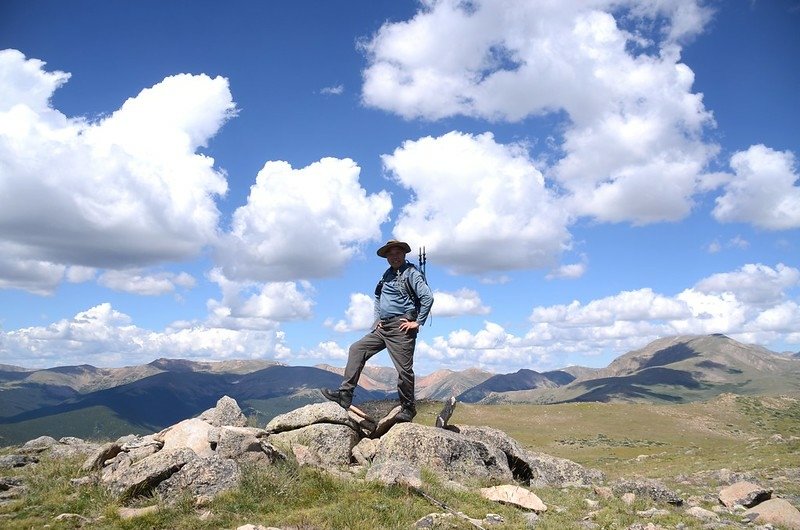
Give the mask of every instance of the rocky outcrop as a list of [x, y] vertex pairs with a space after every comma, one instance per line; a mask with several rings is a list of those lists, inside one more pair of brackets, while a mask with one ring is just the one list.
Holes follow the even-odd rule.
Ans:
[[[259, 463], [269, 465], [286, 458], [284, 453], [267, 441], [267, 430], [246, 426], [246, 420], [235, 400], [225, 396], [219, 400], [217, 406], [202, 413], [200, 417], [184, 420], [156, 434], [142, 437], [130, 436], [96, 447], [93, 453], [89, 454], [81, 469], [98, 473], [100, 483], [124, 500], [156, 492], [169, 503], [187, 494], [192, 495], [197, 503], [203, 503], [222, 492], [237, 486], [240, 480], [242, 463]], [[49, 444], [49, 440], [37, 440], [35, 447]]]
[[771, 498], [772, 489], [766, 489], [756, 484], [745, 481], [740, 481], [721, 490], [719, 494], [719, 499], [722, 504], [730, 508], [739, 505], [746, 507], [752, 507]]
[[800, 511], [785, 499], [770, 499], [751, 508], [744, 513], [744, 516], [755, 523], [764, 525], [768, 524], [789, 530], [800, 530]]
[[290, 450], [297, 445], [303, 446], [313, 453], [319, 463], [319, 467], [328, 468], [349, 465], [351, 461], [352, 449], [358, 441], [358, 435], [353, 429], [345, 425], [317, 423], [288, 431], [277, 433], [270, 436], [270, 442]]
[[627, 493], [631, 493], [639, 497], [647, 497], [657, 502], [670, 504], [678, 506], [683, 505], [683, 500], [679, 494], [667, 487], [658, 480], [650, 479], [635, 479], [633, 480], [619, 480], [612, 485], [612, 490], [614, 494], [622, 496]]
[[[269, 466], [291, 457], [301, 466], [311, 466], [354, 481], [359, 477], [390, 486], [400, 486], [420, 495], [449, 513], [432, 514], [416, 522], [420, 528], [443, 523], [449, 517], [458, 517], [476, 527], [503, 522], [490, 514], [483, 519], [472, 519], [449, 508], [426, 493], [423, 471], [435, 474], [447, 488], [470, 489], [496, 502], [515, 505], [532, 525], [560, 507], [549, 509], [536, 494], [535, 488], [583, 488], [597, 496], [585, 502], [595, 512], [606, 502], [617, 497], [631, 507], [639, 498], [658, 505], [642, 510], [628, 509], [638, 517], [657, 518], [672, 514], [684, 501], [680, 493], [653, 479], [623, 479], [609, 484], [602, 473], [569, 460], [530, 450], [499, 429], [451, 424], [440, 414], [439, 427], [410, 423], [396, 424], [380, 437], [375, 437], [376, 429], [365, 428], [364, 416], [348, 412], [333, 403], [311, 404], [274, 418], [265, 428], [250, 427], [234, 400], [224, 396], [214, 408], [149, 436], [127, 436], [106, 444], [93, 444], [79, 439], [40, 437], [21, 446], [17, 453], [0, 458], [6, 469], [36, 464], [45, 455], [84, 455], [83, 476], [72, 479], [73, 487], [98, 483], [125, 502], [143, 495], [156, 495], [167, 504], [190, 496], [196, 505], [203, 505], [221, 493], [240, 485], [243, 466]], [[721, 470], [716, 473], [723, 489], [705, 497], [712, 503], [718, 499], [721, 504], [708, 511], [690, 498], [690, 507], [681, 512], [706, 524], [729, 524], [736, 519], [800, 529], [800, 512], [784, 499], [768, 500], [773, 490], [740, 479], [744, 476]], [[12, 476], [0, 481], [0, 502], [26, 494], [24, 482]], [[134, 510], [124, 517], [135, 517], [139, 512]]]
[[407, 463], [419, 468], [426, 468], [447, 479], [466, 482], [487, 480], [504, 481], [512, 481], [513, 477], [505, 454], [494, 445], [468, 438], [448, 430], [424, 426], [412, 423], [398, 424], [381, 438], [373, 463], [379, 464], [394, 461]]
[[500, 449], [505, 455], [514, 479], [527, 485], [539, 487], [548, 486], [558, 487], [573, 486], [587, 486], [604, 481], [604, 475], [599, 471], [586, 468], [570, 460], [551, 456], [544, 453], [529, 451], [525, 449], [515, 440], [502, 431], [493, 428], [459, 425], [451, 428], [461, 435], [470, 439], [488, 443]]

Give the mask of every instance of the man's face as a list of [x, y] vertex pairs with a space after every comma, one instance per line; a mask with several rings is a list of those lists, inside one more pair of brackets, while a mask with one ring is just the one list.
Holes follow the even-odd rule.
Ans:
[[389, 264], [392, 268], [396, 269], [403, 265], [405, 261], [406, 254], [401, 247], [396, 246], [389, 249], [386, 254], [386, 258]]

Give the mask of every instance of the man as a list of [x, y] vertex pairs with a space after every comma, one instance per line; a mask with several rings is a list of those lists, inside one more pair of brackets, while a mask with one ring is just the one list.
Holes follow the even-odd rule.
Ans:
[[353, 393], [367, 360], [386, 347], [398, 373], [398, 391], [401, 409], [395, 421], [411, 421], [416, 413], [415, 403], [413, 361], [416, 339], [420, 326], [424, 324], [430, 312], [434, 299], [431, 291], [421, 273], [410, 263], [406, 261], [406, 254], [412, 250], [406, 242], [391, 240], [377, 250], [377, 255], [387, 259], [389, 266], [375, 290], [375, 322], [370, 333], [351, 345], [343, 381], [338, 390], [322, 389], [323, 396], [346, 409], [351, 405]]

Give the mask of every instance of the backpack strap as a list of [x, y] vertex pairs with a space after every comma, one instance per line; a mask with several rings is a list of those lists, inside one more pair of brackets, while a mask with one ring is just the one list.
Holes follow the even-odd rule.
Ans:
[[[401, 277], [400, 286], [405, 296], [411, 299], [418, 311], [420, 306], [420, 301], [411, 281], [410, 277], [411, 275], [408, 271], [411, 269], [417, 269], [414, 265], [407, 261], [401, 273]], [[376, 297], [380, 297], [384, 282], [383, 276], [381, 278], [375, 288], [374, 293]]]

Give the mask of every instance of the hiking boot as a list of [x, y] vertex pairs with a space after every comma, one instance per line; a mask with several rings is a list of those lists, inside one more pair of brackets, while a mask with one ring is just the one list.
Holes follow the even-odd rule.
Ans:
[[352, 402], [352, 392], [345, 391], [341, 390], [321, 389], [321, 392], [325, 398], [336, 403], [345, 409], [349, 408]]
[[404, 422], [409, 422], [413, 419], [416, 414], [415, 406], [411, 405], [403, 405], [399, 413], [395, 416], [395, 420], [397, 423]]

